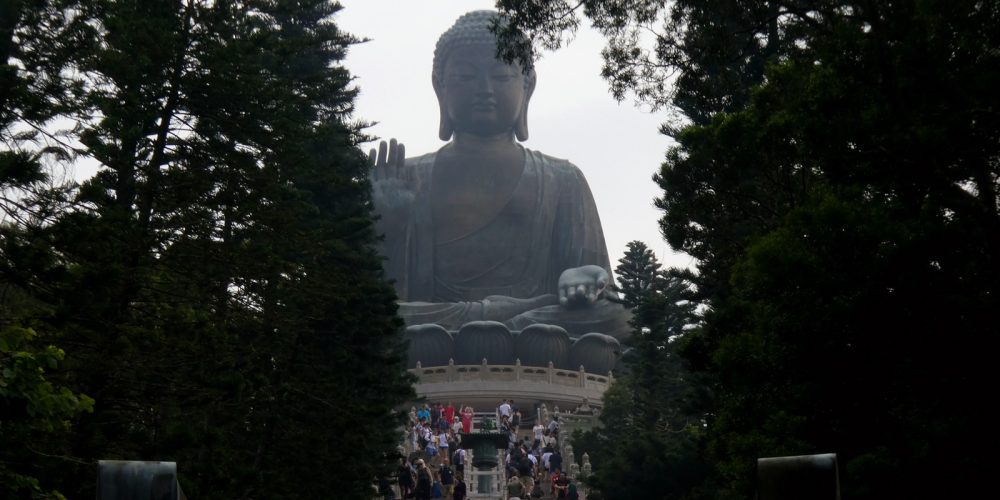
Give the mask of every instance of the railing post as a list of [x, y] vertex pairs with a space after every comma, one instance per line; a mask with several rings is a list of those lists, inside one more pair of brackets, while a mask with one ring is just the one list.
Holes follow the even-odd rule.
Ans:
[[506, 458], [503, 450], [497, 449], [498, 465], [494, 470], [493, 480], [494, 488], [494, 492], [503, 492], [504, 488], [504, 483], [503, 479], [505, 475], [506, 465], [505, 467]]
[[521, 377], [521, 362], [519, 358], [518, 357], [515, 361], [515, 381], [520, 381]]
[[447, 372], [448, 370], [448, 382], [454, 382], [456, 374], [454, 360], [453, 358], [449, 358], [448, 367]]
[[579, 368], [580, 387], [582, 388], [586, 387], [586, 373], [583, 365], [581, 364]]
[[477, 493], [477, 489], [478, 483], [476, 475], [474, 473], [475, 469], [472, 465], [474, 459], [473, 450], [469, 449], [466, 452], [467, 456], [465, 464], [467, 471], [465, 475], [466, 483], [470, 495], [473, 495]]
[[481, 380], [486, 380], [487, 378], [488, 367], [488, 363], [486, 358], [483, 358], [481, 363], [480, 376]]
[[554, 371], [554, 365], [552, 361], [550, 360], [547, 365], [548, 379], [549, 384], [553, 383], [554, 374], [553, 369]]

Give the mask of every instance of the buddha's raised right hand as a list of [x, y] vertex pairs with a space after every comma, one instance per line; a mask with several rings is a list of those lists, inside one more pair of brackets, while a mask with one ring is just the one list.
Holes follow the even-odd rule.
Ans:
[[412, 188], [412, 172], [405, 164], [405, 146], [392, 138], [388, 143], [381, 141], [378, 150], [372, 148], [369, 153], [369, 159], [373, 167], [372, 176], [373, 195], [377, 205], [386, 208], [396, 208], [407, 204], [413, 199]]
[[409, 175], [405, 167], [405, 146], [394, 138], [387, 143], [381, 140], [377, 153], [375, 148], [372, 148], [369, 153], [369, 159], [373, 167], [373, 181], [380, 182], [393, 179], [399, 179], [404, 180]]

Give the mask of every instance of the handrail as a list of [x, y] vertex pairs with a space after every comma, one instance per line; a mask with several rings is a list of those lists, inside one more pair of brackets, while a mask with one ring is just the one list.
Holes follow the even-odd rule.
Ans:
[[409, 371], [418, 377], [420, 384], [481, 381], [499, 381], [543, 383], [575, 387], [606, 389], [615, 380], [612, 372], [605, 375], [586, 372], [582, 365], [576, 370], [555, 368], [550, 361], [547, 367], [527, 366], [521, 365], [519, 358], [513, 365], [490, 365], [485, 358], [481, 364], [456, 365], [451, 358], [448, 365], [425, 367], [419, 362]]

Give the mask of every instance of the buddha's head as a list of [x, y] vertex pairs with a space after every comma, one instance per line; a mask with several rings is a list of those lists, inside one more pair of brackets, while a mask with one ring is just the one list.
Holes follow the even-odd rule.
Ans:
[[525, 73], [518, 64], [507, 64], [496, 58], [497, 37], [490, 30], [491, 23], [499, 15], [493, 11], [473, 11], [462, 16], [439, 38], [435, 51], [432, 75], [433, 86], [439, 102], [441, 116], [439, 137], [447, 142], [456, 131], [479, 136], [486, 136], [512, 132], [520, 142], [528, 139], [527, 106], [535, 86], [535, 74], [533, 68]]

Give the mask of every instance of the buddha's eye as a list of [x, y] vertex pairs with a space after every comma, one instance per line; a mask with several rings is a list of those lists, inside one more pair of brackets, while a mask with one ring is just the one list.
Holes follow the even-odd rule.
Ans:
[[466, 83], [474, 81], [477, 77], [477, 71], [474, 66], [462, 62], [456, 61], [449, 65], [448, 69], [446, 71], [446, 77], [450, 80], [457, 83]]

